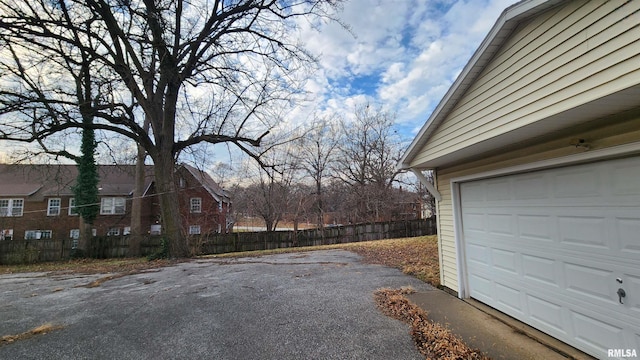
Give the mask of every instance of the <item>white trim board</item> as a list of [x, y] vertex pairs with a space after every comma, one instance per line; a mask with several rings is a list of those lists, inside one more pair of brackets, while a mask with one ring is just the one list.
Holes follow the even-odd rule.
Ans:
[[625, 144], [597, 150], [588, 150], [581, 153], [555, 158], [524, 164], [512, 166], [504, 168], [463, 176], [452, 178], [450, 182], [463, 182], [519, 173], [577, 164], [587, 162], [599, 161], [626, 155], [640, 154], [640, 142]]

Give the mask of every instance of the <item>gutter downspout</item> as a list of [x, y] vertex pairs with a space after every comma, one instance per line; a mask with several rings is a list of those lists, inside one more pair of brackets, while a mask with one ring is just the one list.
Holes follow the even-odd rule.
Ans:
[[438, 191], [433, 185], [422, 173], [422, 172], [414, 168], [410, 168], [409, 170], [411, 170], [434, 198], [438, 203], [442, 199], [441, 195]]

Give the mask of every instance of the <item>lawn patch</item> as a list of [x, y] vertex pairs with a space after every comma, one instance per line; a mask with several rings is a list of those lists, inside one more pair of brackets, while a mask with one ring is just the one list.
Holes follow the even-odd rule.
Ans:
[[436, 287], [440, 286], [439, 264], [438, 257], [437, 236], [422, 236], [412, 238], [396, 239], [375, 241], [363, 243], [353, 243], [344, 245], [344, 249], [355, 252], [362, 256], [365, 262], [397, 268], [401, 270], [406, 274], [411, 275]]

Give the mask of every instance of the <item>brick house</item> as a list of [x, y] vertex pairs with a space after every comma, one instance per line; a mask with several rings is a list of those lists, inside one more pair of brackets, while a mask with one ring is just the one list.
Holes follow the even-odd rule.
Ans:
[[[71, 188], [76, 183], [77, 169], [76, 165], [10, 165], [0, 164], [0, 241], [54, 238], [66, 237], [74, 239], [78, 238], [80, 220], [75, 208], [74, 197]], [[181, 165], [176, 169], [183, 229], [186, 234], [203, 234], [229, 231], [233, 222], [229, 217], [231, 201], [228, 195], [206, 173], [187, 165]], [[100, 210], [92, 229], [95, 236], [116, 236], [129, 234], [131, 227], [131, 205], [134, 187], [134, 165], [102, 165], [98, 167]], [[161, 234], [161, 220], [159, 202], [155, 194], [153, 166], [145, 166], [145, 182], [141, 216], [142, 228], [151, 234]]]

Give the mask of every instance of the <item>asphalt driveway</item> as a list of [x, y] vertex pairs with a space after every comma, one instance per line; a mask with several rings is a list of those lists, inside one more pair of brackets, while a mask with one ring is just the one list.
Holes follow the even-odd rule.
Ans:
[[86, 287], [93, 281], [109, 274], [92, 275], [31, 273], [0, 275], [0, 336], [19, 334], [46, 323], [63, 326], [59, 330], [0, 346], [0, 359], [300, 359], [423, 359], [413, 345], [407, 325], [382, 315], [375, 307], [372, 294], [377, 288], [411, 286], [420, 292], [433, 288], [392, 268], [361, 263], [359, 255], [341, 250], [331, 250], [237, 259], [204, 259], [109, 280], [96, 287]]

